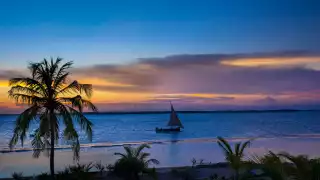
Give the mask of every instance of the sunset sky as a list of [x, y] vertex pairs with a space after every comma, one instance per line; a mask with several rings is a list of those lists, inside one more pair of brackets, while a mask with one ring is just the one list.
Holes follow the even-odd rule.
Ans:
[[0, 2], [0, 113], [13, 113], [20, 112], [23, 106], [15, 104], [7, 95], [9, 78], [29, 75], [27, 69], [28, 62], [37, 62], [44, 58], [61, 57], [68, 61], [75, 61], [71, 79], [77, 79], [81, 82], [94, 84], [94, 93], [92, 100], [101, 111], [124, 111], [169, 110], [169, 101], [173, 102], [178, 110], [219, 110], [242, 109], [281, 109], [285, 108], [308, 109], [320, 109], [320, 3], [313, 0], [245, 0], [241, 1], [215, 0], [145, 0], [63, 1], [44, 1], [36, 0], [20, 1], [13, 0]]

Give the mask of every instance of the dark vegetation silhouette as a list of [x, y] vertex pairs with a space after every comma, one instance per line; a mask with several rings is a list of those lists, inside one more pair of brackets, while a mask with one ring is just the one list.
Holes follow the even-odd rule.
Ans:
[[29, 105], [17, 118], [12, 138], [9, 145], [12, 150], [20, 139], [22, 145], [28, 133], [29, 127], [32, 121], [38, 122], [38, 126], [34, 133], [32, 143], [34, 157], [39, 157], [40, 153], [43, 152], [50, 157], [50, 169], [51, 177], [54, 178], [54, 148], [60, 137], [60, 123], [64, 124], [63, 134], [63, 138], [72, 144], [74, 159], [78, 161], [80, 148], [79, 137], [74, 125], [76, 123], [80, 124], [81, 129], [85, 131], [90, 141], [92, 140], [92, 128], [93, 124], [83, 115], [83, 109], [86, 108], [97, 112], [97, 108], [88, 100], [84, 97], [90, 98], [92, 94], [92, 85], [88, 84], [81, 84], [76, 81], [69, 83], [68, 78], [70, 74], [69, 70], [73, 63], [69, 62], [62, 64], [62, 59], [58, 58], [54, 61], [51, 57], [51, 60], [44, 60], [38, 63], [30, 63], [28, 67], [32, 77], [23, 77], [10, 79], [9, 84], [11, 88], [9, 92], [9, 97], [15, 100], [19, 104]]
[[146, 174], [155, 178], [155, 170], [149, 168], [150, 163], [151, 164], [159, 164], [159, 161], [155, 159], [149, 159], [150, 154], [142, 151], [146, 148], [150, 149], [149, 148], [151, 147], [147, 144], [143, 144], [135, 148], [130, 146], [126, 146], [124, 147], [125, 153], [115, 153], [115, 155], [120, 156], [120, 160], [119, 158], [114, 165], [114, 169], [113, 170], [116, 175], [125, 179], [126, 180], [139, 180], [141, 174]]

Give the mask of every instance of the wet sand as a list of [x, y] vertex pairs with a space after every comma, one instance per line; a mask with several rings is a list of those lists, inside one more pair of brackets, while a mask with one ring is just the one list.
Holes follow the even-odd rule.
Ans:
[[[160, 161], [160, 165], [155, 167], [173, 167], [191, 165], [191, 159], [194, 158], [198, 160], [203, 159], [205, 163], [212, 163], [223, 162], [224, 160], [222, 153], [218, 146], [215, 142], [205, 141], [186, 141], [157, 144], [152, 144], [152, 148], [148, 150], [152, 156]], [[277, 152], [286, 151], [295, 154], [306, 154], [311, 157], [320, 156], [320, 138], [317, 136], [306, 137], [266, 138], [254, 140], [251, 147], [247, 149], [247, 155], [249, 156], [253, 154], [261, 155], [270, 150]], [[32, 152], [29, 151], [25, 152], [0, 153], [0, 178], [10, 177], [13, 172], [23, 172], [24, 175], [31, 175], [38, 174], [49, 171], [49, 160], [46, 156], [41, 156], [37, 159], [32, 158]], [[114, 152], [122, 152], [123, 148], [120, 146], [115, 146], [111, 147], [106, 147], [94, 148], [90, 147], [81, 149], [80, 157], [80, 163], [99, 162], [106, 164], [114, 163], [117, 157], [114, 156]], [[55, 167], [57, 171], [63, 169], [67, 166], [74, 163], [71, 150], [67, 149], [61, 150], [55, 150]], [[231, 141], [236, 142], [237, 140]]]

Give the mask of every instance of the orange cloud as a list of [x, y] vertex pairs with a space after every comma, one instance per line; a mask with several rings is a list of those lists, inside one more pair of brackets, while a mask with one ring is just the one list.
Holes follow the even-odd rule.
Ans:
[[261, 66], [272, 67], [301, 66], [306, 66], [306, 67], [311, 69], [320, 70], [320, 57], [287, 57], [283, 58], [282, 57], [278, 58], [247, 58], [231, 60], [227, 60], [221, 61], [221, 64], [226, 65], [236, 66], [251, 67], [257, 67]]

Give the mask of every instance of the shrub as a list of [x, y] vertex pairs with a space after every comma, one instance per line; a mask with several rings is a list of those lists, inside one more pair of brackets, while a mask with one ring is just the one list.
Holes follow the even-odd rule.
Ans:
[[23, 173], [21, 172], [16, 172], [12, 173], [12, 178], [15, 180], [22, 180], [23, 178]]

